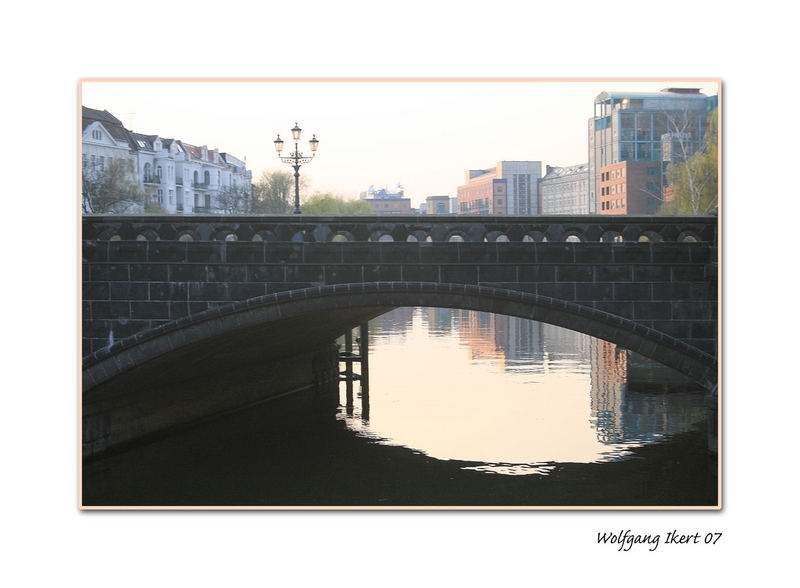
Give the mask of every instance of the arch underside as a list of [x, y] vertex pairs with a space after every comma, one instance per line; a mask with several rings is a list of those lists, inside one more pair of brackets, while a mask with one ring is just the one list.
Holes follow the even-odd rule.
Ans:
[[127, 380], [146, 384], [148, 378], [157, 378], [162, 385], [164, 378], [180, 379], [185, 372], [196, 378], [206, 369], [211, 376], [218, 369], [234, 370], [255, 362], [271, 362], [329, 343], [348, 329], [398, 307], [414, 306], [452, 308], [489, 312], [539, 321], [573, 330], [605, 340], [655, 360], [684, 374], [708, 390], [716, 389], [717, 359], [684, 342], [625, 318], [574, 303], [529, 293], [483, 286], [431, 283], [374, 282], [306, 288], [258, 297], [174, 321], [117, 343], [112, 347], [84, 358], [83, 379], [84, 393], [123, 374]]

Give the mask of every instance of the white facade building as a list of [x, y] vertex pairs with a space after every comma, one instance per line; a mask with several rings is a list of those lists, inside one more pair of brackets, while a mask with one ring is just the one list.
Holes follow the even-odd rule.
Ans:
[[590, 214], [588, 195], [588, 163], [565, 167], [546, 166], [546, 173], [539, 183], [542, 215], [585, 215]]
[[[82, 107], [82, 156], [84, 173], [89, 171], [102, 172], [110, 158], [120, 158], [128, 161], [136, 180], [145, 193], [148, 208], [171, 213], [204, 213], [219, 214], [248, 211], [246, 202], [250, 199], [252, 174], [241, 159], [205, 146], [194, 146], [179, 140], [163, 138], [157, 135], [145, 135], [125, 129], [120, 121], [106, 111], [101, 111]], [[237, 206], [232, 205], [234, 193], [240, 196]], [[131, 209], [128, 213], [142, 213]]]

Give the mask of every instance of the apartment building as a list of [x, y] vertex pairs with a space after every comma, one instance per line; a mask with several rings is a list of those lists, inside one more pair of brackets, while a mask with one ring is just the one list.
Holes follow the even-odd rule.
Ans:
[[[125, 128], [120, 120], [108, 112], [82, 107], [82, 170], [84, 174], [102, 174], [114, 159], [125, 161], [133, 180], [145, 191], [146, 205], [168, 213], [206, 213], [221, 214], [235, 212], [246, 212], [244, 202], [251, 194], [252, 173], [241, 159], [219, 150], [187, 143], [183, 141], [135, 132]], [[238, 192], [243, 198], [237, 207], [231, 206], [229, 196]], [[126, 210], [117, 212], [140, 213], [144, 210]]]

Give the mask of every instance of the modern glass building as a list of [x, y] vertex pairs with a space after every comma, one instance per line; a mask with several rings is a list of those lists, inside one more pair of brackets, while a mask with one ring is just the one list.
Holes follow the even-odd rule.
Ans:
[[594, 103], [594, 116], [588, 121], [589, 153], [589, 212], [598, 213], [598, 182], [603, 168], [620, 162], [665, 161], [679, 161], [692, 155], [702, 143], [707, 125], [708, 115], [717, 105], [718, 97], [701, 94], [699, 89], [683, 88], [668, 88], [656, 93], [619, 92], [603, 92], [596, 97]]

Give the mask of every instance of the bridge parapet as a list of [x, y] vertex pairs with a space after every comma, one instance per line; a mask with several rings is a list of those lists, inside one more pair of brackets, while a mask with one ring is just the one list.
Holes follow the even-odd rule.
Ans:
[[399, 242], [506, 242], [717, 242], [717, 217], [548, 216], [527, 217], [517, 216], [354, 216], [345, 217], [313, 216], [85, 216], [83, 224], [83, 239], [95, 241], [131, 240], [162, 241], [252, 241], [277, 242], [329, 242], [333, 241], [362, 242], [390, 241]]

